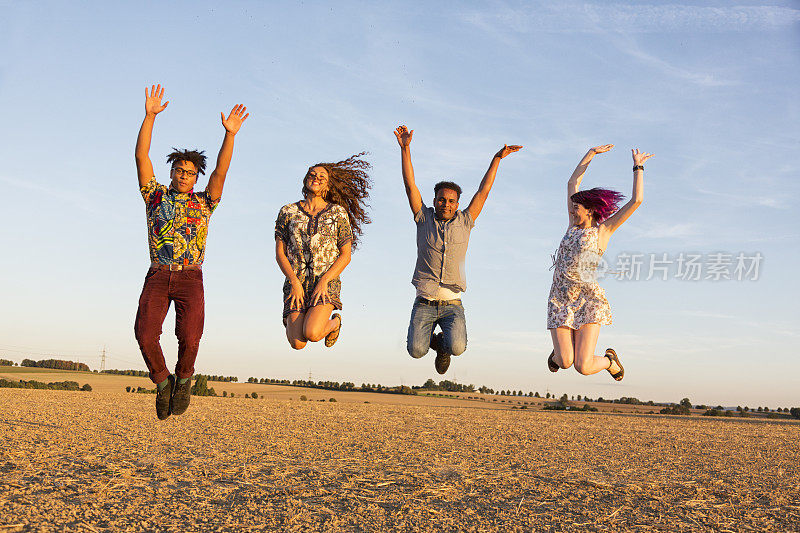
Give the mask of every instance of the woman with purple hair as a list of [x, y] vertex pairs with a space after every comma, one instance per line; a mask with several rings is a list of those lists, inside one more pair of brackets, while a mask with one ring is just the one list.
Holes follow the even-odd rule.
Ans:
[[554, 349], [547, 361], [551, 373], [574, 365], [580, 374], [591, 375], [606, 369], [617, 382], [624, 377], [624, 369], [612, 347], [607, 349], [604, 356], [595, 356], [595, 350], [601, 325], [611, 325], [611, 310], [604, 291], [596, 281], [595, 271], [612, 235], [643, 202], [643, 163], [654, 155], [633, 149], [633, 191], [631, 200], [618, 209], [618, 204], [625, 198], [622, 194], [613, 190], [598, 188], [579, 191], [579, 187], [588, 165], [596, 154], [608, 152], [614, 146], [609, 144], [591, 148], [581, 160], [569, 180], [567, 201], [569, 226], [560, 244], [554, 266], [553, 282], [549, 296], [547, 327], [551, 333]]

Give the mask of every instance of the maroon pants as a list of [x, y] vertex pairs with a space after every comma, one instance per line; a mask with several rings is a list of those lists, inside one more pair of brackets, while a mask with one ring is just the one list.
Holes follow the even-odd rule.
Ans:
[[170, 375], [159, 341], [163, 323], [171, 302], [175, 302], [176, 320], [175, 333], [178, 339], [178, 358], [174, 374], [179, 378], [190, 378], [194, 372], [194, 366], [204, 325], [204, 295], [202, 271], [193, 269], [177, 271], [151, 269], [147, 273], [140, 299], [134, 327], [136, 339], [150, 373], [151, 380], [158, 384]]

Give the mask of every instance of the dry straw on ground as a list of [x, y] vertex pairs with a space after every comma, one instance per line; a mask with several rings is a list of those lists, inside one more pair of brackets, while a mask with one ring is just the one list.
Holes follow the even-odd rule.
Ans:
[[264, 529], [342, 531], [427, 530], [448, 531], [569, 530], [580, 531], [800, 531], [800, 476], [798, 472], [800, 425], [732, 420], [634, 416], [433, 406], [343, 402], [343, 393], [325, 393], [340, 399], [338, 403], [271, 399], [193, 398], [189, 412], [161, 423], [154, 418], [152, 395], [0, 389], [0, 531], [255, 531]]

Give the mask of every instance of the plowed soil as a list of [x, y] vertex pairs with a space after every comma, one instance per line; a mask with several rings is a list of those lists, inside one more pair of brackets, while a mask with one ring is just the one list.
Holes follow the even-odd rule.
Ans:
[[193, 398], [188, 412], [161, 422], [154, 417], [154, 395], [105, 392], [76, 392], [0, 389], [0, 531], [248, 531], [271, 530], [373, 531], [418, 530], [455, 531], [800, 531], [800, 424], [732, 419], [490, 409], [477, 404], [458, 407], [444, 405], [344, 401], [343, 394], [324, 390], [324, 397], [341, 397], [336, 403], [280, 398]]

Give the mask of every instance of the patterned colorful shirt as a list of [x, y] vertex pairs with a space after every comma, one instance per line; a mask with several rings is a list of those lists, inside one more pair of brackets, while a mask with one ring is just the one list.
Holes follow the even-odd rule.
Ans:
[[151, 262], [162, 264], [176, 264], [185, 265], [202, 264], [204, 256], [210, 216], [219, 203], [220, 199], [211, 200], [206, 191], [200, 192], [179, 193], [171, 187], [160, 185], [153, 176], [149, 182], [140, 188], [146, 207], [149, 248]]
[[342, 206], [330, 203], [315, 216], [309, 215], [300, 202], [283, 206], [278, 215], [275, 228], [275, 237], [284, 243], [287, 255], [293, 270], [301, 282], [307, 278], [316, 279], [323, 275], [340, 255], [339, 248], [352, 239], [352, 232], [347, 212]]

